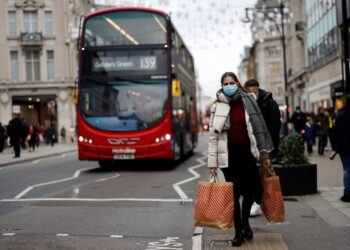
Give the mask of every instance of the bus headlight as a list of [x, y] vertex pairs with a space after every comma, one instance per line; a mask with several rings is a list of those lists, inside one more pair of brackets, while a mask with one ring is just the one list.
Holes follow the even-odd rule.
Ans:
[[165, 141], [170, 141], [171, 139], [171, 135], [169, 134], [165, 134], [165, 135], [155, 138], [155, 142], [157, 143]]
[[79, 136], [78, 138], [79, 142], [83, 142], [91, 144], [93, 143], [93, 140], [88, 138], [82, 137], [84, 136]]

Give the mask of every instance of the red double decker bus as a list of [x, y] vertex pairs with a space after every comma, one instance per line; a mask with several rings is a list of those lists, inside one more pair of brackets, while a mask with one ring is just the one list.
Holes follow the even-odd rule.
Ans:
[[83, 21], [78, 45], [80, 60], [78, 83], [78, 103], [77, 107], [79, 160], [98, 160], [101, 167], [105, 167], [118, 160], [149, 159], [167, 159], [176, 160], [193, 151], [197, 143], [197, 133], [198, 129], [196, 103], [196, 90], [193, 58], [166, 13], [153, 9], [129, 7], [131, 8], [111, 8], [88, 14]]

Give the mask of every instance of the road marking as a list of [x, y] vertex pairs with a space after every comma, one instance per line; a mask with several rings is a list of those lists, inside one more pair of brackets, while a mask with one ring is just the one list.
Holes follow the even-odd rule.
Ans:
[[168, 237], [155, 242], [149, 242], [147, 246], [146, 250], [167, 250], [165, 249], [174, 250], [183, 250], [183, 243], [179, 242], [179, 237]]
[[[188, 197], [184, 192], [179, 186], [183, 184], [194, 180], [199, 178], [200, 176], [200, 174], [193, 170], [204, 166], [205, 166], [206, 163], [203, 160], [201, 160], [206, 158], [206, 156], [202, 156], [202, 157], [196, 159], [197, 162], [199, 162], [199, 164], [193, 166], [188, 168], [188, 171], [194, 175], [194, 176], [174, 184], [173, 183], [173, 187], [180, 197], [180, 198], [184, 199], [188, 199]], [[205, 151], [203, 154], [204, 155], [206, 155]]]
[[95, 181], [93, 182], [101, 182], [113, 179], [121, 176], [119, 175], [121, 174], [116, 173], [115, 175], [109, 177], [98, 179]]
[[202, 236], [201, 234], [199, 235], [194, 235], [192, 238], [192, 250], [201, 250], [202, 248]]
[[44, 186], [47, 185], [54, 184], [71, 180], [78, 178], [81, 172], [83, 171], [92, 170], [90, 169], [94, 169], [97, 167], [92, 167], [90, 168], [86, 168], [77, 170], [72, 177], [70, 177], [62, 179], [52, 181], [38, 184], [31, 186], [28, 187], [24, 190], [14, 197], [14, 199], [19, 199], [25, 195], [29, 192], [36, 187]]
[[72, 198], [74, 198], [78, 197], [80, 190], [79, 188], [74, 188], [73, 191]]
[[16, 234], [14, 233], [5, 233], [1, 235], [5, 236], [14, 236]]
[[40, 162], [40, 159], [33, 161], [32, 164], [36, 164]]
[[135, 201], [140, 202], [138, 201], [145, 202], [193, 202], [193, 199], [157, 199], [149, 198], [151, 199], [145, 198], [107, 198], [103, 199], [85, 198], [27, 198], [17, 199], [13, 198], [15, 199], [1, 199], [0, 201], [3, 202], [18, 202], [39, 201], [87, 201], [100, 202], [121, 201]]
[[56, 234], [56, 236], [61, 237], [65, 237], [69, 236], [69, 234], [65, 234], [59, 233], [60, 234]]
[[123, 235], [110, 235], [111, 238], [123, 238]]

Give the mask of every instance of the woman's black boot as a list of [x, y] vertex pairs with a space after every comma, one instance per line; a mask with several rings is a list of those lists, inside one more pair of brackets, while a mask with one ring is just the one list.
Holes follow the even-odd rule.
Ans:
[[236, 228], [235, 236], [233, 240], [232, 241], [232, 246], [241, 246], [244, 241], [244, 238], [243, 233], [241, 229], [237, 230]]
[[253, 232], [249, 224], [249, 222], [245, 222], [244, 224], [243, 222], [243, 235], [245, 239], [250, 240], [253, 238]]

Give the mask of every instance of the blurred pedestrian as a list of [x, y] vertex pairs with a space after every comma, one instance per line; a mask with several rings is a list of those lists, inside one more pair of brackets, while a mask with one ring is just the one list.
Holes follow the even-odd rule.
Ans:
[[29, 127], [29, 137], [30, 135], [29, 142], [29, 152], [33, 151], [34, 153], [36, 144], [37, 143], [38, 131], [36, 127], [37, 126], [31, 125]]
[[[273, 163], [277, 159], [281, 127], [280, 112], [277, 102], [273, 98], [272, 93], [264, 90], [260, 88], [259, 82], [255, 79], [251, 79], [244, 83], [244, 87], [248, 92], [252, 93], [256, 96], [257, 102], [262, 114], [268, 130], [271, 136], [274, 148], [274, 149], [271, 153], [271, 158]], [[258, 190], [254, 198], [254, 202], [251, 209], [250, 215], [253, 216], [261, 215], [262, 213], [260, 205], [261, 201], [262, 193], [262, 189]]]
[[14, 151], [15, 153], [14, 158], [16, 158], [20, 157], [21, 151], [21, 147], [20, 142], [21, 144], [21, 138], [23, 138], [22, 134], [21, 134], [23, 126], [22, 122], [20, 119], [18, 114], [13, 114], [13, 118], [14, 119], [10, 120], [8, 127], [8, 131], [10, 138], [10, 143], [12, 147], [13, 145]]
[[24, 118], [20, 118], [21, 126], [20, 130], [19, 130], [21, 135], [20, 142], [21, 140], [21, 145], [22, 149], [27, 149], [27, 143], [28, 139], [29, 127], [25, 121]]
[[280, 139], [281, 139], [285, 138], [288, 134], [288, 122], [286, 118], [285, 112], [282, 110], [281, 109], [280, 114], [281, 127], [280, 132]]
[[52, 148], [54, 146], [54, 142], [56, 137], [55, 136], [53, 128], [50, 126], [46, 129], [45, 133], [47, 141], [47, 144], [51, 144]]
[[64, 126], [63, 125], [60, 131], [60, 134], [62, 143], [66, 143], [66, 130]]
[[335, 112], [333, 107], [328, 109], [328, 118], [329, 122], [328, 129], [328, 135], [331, 146], [332, 151], [335, 151], [334, 136], [334, 129], [336, 117]]
[[[249, 217], [254, 196], [258, 186], [261, 185], [258, 169], [256, 161], [261, 159], [263, 167], [267, 167], [270, 165], [269, 154], [273, 149], [273, 143], [260, 110], [254, 96], [246, 91], [241, 85], [236, 75], [232, 72], [225, 72], [221, 78], [221, 87], [216, 94], [217, 98], [216, 102], [211, 106], [211, 113], [209, 127], [208, 163], [209, 171], [212, 175], [217, 175], [218, 167], [223, 171], [226, 181], [234, 182], [234, 216], [235, 236], [232, 242], [232, 246], [239, 246], [243, 243], [245, 238], [249, 240], [253, 238], [253, 233], [249, 223]], [[240, 203], [240, 196], [243, 196], [242, 209]]]
[[303, 111], [302, 113], [300, 106], [297, 106], [295, 109], [295, 111], [292, 116], [291, 119], [292, 124], [293, 122], [295, 132], [300, 133], [301, 133], [301, 131], [306, 122], [306, 115]]
[[313, 146], [315, 143], [315, 133], [317, 128], [311, 116], [307, 116], [307, 121], [302, 130], [303, 138], [307, 145], [307, 150], [309, 154], [309, 155], [313, 153]]
[[2, 123], [0, 123], [0, 153], [2, 153], [4, 148], [5, 138], [5, 129], [2, 125]]
[[325, 113], [325, 109], [323, 107], [319, 107], [318, 112], [317, 116], [316, 114], [317, 130], [316, 134], [318, 138], [318, 153], [319, 155], [323, 155], [324, 154], [324, 150], [327, 144], [328, 136], [329, 121], [328, 117]]
[[344, 202], [350, 202], [350, 95], [346, 96], [345, 104], [344, 108], [340, 109], [338, 112], [334, 129], [335, 149], [340, 156], [343, 167], [344, 195], [340, 198]]

